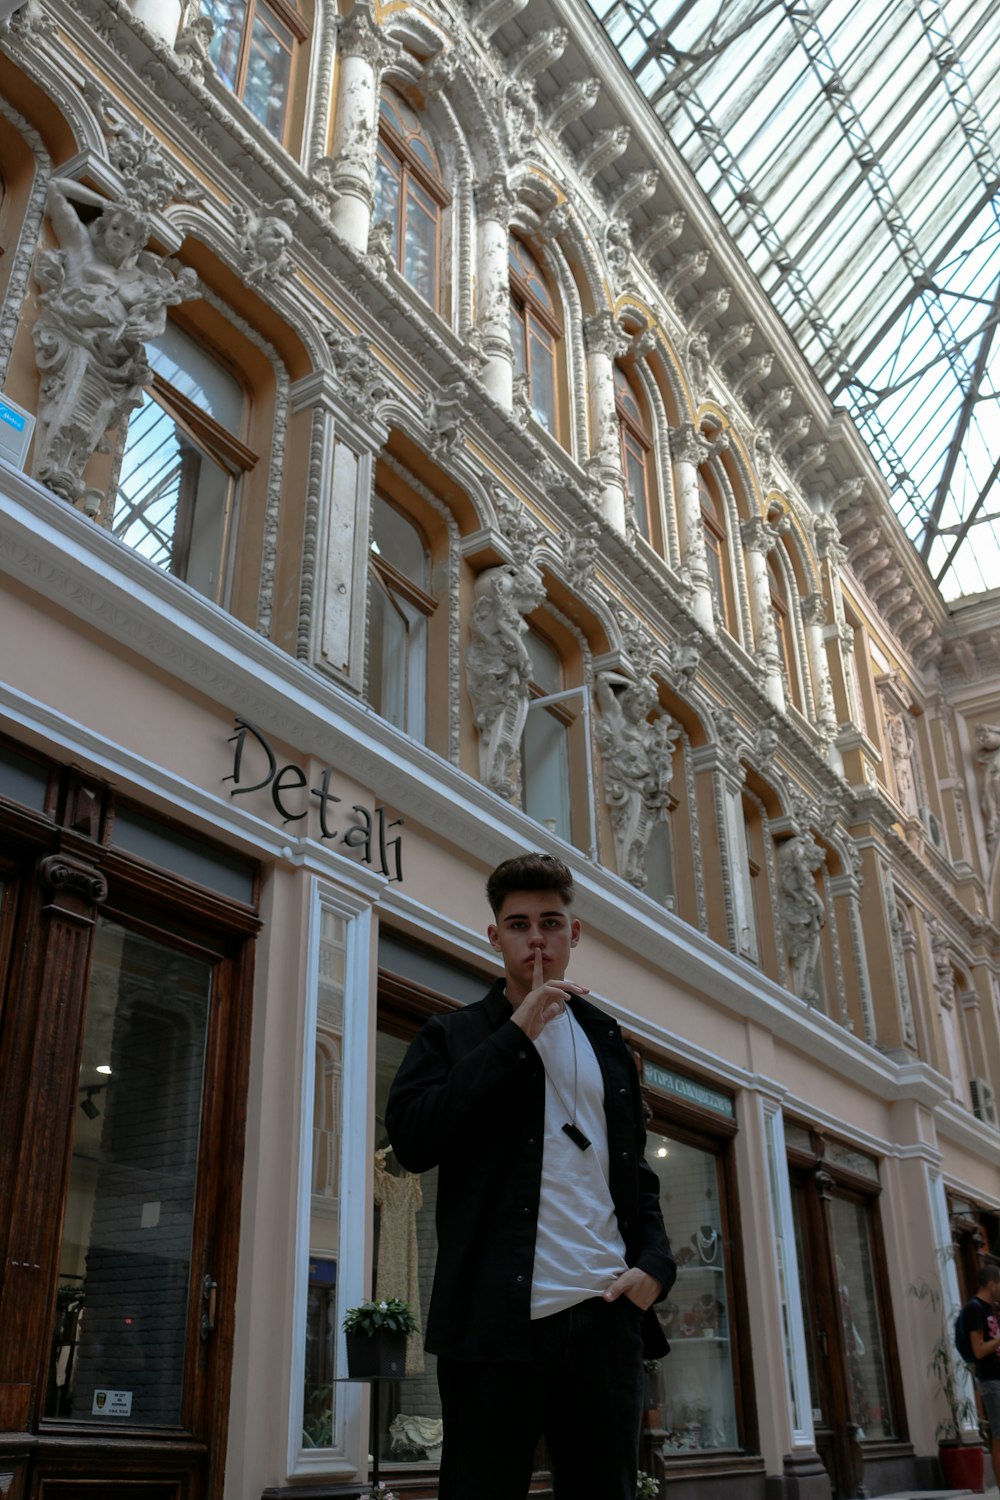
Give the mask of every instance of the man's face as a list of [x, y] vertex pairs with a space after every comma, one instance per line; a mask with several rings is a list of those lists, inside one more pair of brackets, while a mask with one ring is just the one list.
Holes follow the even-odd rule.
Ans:
[[541, 953], [544, 979], [551, 980], [564, 978], [572, 950], [579, 938], [580, 924], [555, 891], [524, 891], [509, 893], [486, 933], [493, 948], [502, 955], [507, 977], [508, 998], [515, 1004], [532, 989], [536, 950]]

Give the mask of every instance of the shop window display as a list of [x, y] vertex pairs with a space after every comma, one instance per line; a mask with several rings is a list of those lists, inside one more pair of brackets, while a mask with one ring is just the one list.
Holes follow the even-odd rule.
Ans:
[[646, 1156], [661, 1182], [661, 1201], [678, 1265], [677, 1279], [667, 1299], [657, 1309], [672, 1351], [657, 1373], [663, 1455], [738, 1448], [730, 1314], [732, 1298], [721, 1202], [721, 1162], [716, 1155], [661, 1134], [649, 1133]]

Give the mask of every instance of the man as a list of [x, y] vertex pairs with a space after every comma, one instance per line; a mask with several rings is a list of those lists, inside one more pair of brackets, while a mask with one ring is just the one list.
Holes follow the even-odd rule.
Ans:
[[1000, 1267], [994, 1264], [985, 1264], [979, 1270], [977, 1295], [963, 1307], [963, 1323], [971, 1345], [975, 1363], [976, 1378], [990, 1430], [991, 1442], [991, 1458], [996, 1482], [1000, 1482], [1000, 1351], [1000, 1327], [994, 1305], [1000, 1294]]
[[634, 1500], [642, 1401], [642, 1357], [663, 1355], [668, 1348], [652, 1307], [671, 1287], [677, 1272], [660, 1213], [658, 1179], [644, 1157], [645, 1131], [636, 1069], [615, 1021], [584, 998], [587, 988], [564, 977], [581, 929], [571, 910], [572, 874], [561, 861], [536, 853], [505, 860], [490, 876], [486, 892], [495, 917], [487, 936], [504, 963], [504, 975], [481, 1001], [428, 1022], [410, 1047], [390, 1092], [386, 1124], [399, 1161], [412, 1172], [439, 1166], [437, 1206], [438, 1258], [426, 1332], [426, 1347], [437, 1356], [444, 1431], [439, 1500], [525, 1500], [539, 1436], [545, 1436], [558, 1500]]

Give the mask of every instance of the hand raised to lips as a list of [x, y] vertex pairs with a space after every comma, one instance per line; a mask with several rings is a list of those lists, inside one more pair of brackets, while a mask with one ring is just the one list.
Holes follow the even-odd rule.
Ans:
[[568, 996], [588, 994], [587, 988], [567, 980], [545, 981], [541, 949], [536, 947], [534, 953], [532, 988], [516, 1008], [513, 1017], [514, 1022], [531, 1040], [535, 1040], [550, 1021], [563, 1014]]

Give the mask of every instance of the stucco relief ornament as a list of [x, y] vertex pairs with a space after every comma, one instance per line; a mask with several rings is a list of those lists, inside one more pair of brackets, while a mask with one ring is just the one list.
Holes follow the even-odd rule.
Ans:
[[820, 998], [814, 983], [815, 970], [819, 956], [820, 934], [826, 918], [825, 906], [816, 889], [814, 877], [825, 861], [825, 853], [808, 834], [798, 834], [778, 847], [779, 894], [779, 912], [791, 974], [791, 989], [808, 1004], [816, 1004]]
[[633, 247], [630, 226], [625, 218], [609, 219], [605, 225], [602, 238], [605, 258], [608, 265], [618, 276], [623, 275], [628, 266]]
[[770, 762], [776, 751], [781, 740], [781, 721], [777, 716], [773, 715], [758, 727], [753, 744], [753, 757], [759, 765], [766, 765]]
[[679, 693], [685, 693], [690, 687], [696, 676], [701, 656], [701, 638], [698, 632], [692, 631], [671, 644], [669, 648], [669, 678], [671, 686]]
[[272, 208], [258, 210], [235, 204], [232, 209], [237, 235], [237, 250], [247, 284], [256, 287], [288, 278], [294, 269], [288, 251], [294, 237], [294, 223], [297, 216], [297, 209], [293, 199], [280, 199]]
[[515, 559], [520, 563], [527, 563], [542, 534], [542, 528], [531, 516], [522, 502], [498, 487], [493, 487], [493, 498], [499, 529], [509, 543]]
[[158, 142], [151, 134], [123, 116], [111, 96], [91, 77], [83, 85], [84, 96], [100, 120], [107, 140], [108, 159], [121, 177], [121, 197], [132, 209], [148, 213], [160, 210], [173, 198], [180, 196], [189, 201], [196, 201], [205, 195], [192, 179], [182, 179], [176, 168], [165, 158]]
[[330, 326], [323, 333], [340, 386], [350, 397], [357, 409], [369, 415], [374, 407], [391, 393], [384, 379], [382, 369], [372, 352], [368, 340], [359, 335], [352, 335]]
[[594, 521], [588, 521], [572, 532], [565, 532], [562, 537], [564, 561], [569, 582], [578, 595], [585, 593], [589, 587], [592, 579], [594, 566], [599, 548], [600, 526]]
[[[53, 178], [48, 187], [47, 210], [61, 248], [39, 253], [35, 274], [42, 293], [33, 338], [41, 383], [33, 476], [71, 504], [85, 495], [84, 469], [96, 451], [106, 451], [105, 437], [140, 401], [152, 378], [144, 342], [163, 333], [167, 308], [198, 296], [196, 272], [143, 249], [150, 230], [145, 216], [124, 204], [110, 202], [70, 179]], [[85, 226], [72, 203], [99, 206], [101, 213]]]
[[661, 712], [651, 721], [649, 715], [658, 704], [658, 693], [653, 678], [645, 676], [616, 694], [610, 674], [599, 673], [595, 685], [601, 712], [595, 732], [604, 763], [605, 798], [611, 813], [619, 875], [641, 890], [647, 883], [645, 858], [652, 830], [666, 812], [673, 749], [681, 731]]
[[902, 717], [894, 714], [887, 718], [888, 737], [895, 777], [898, 800], [907, 813], [916, 815], [917, 803], [912, 763], [914, 752], [913, 740]]
[[502, 86], [500, 92], [500, 106], [507, 137], [511, 161], [515, 162], [530, 154], [536, 145], [539, 126], [539, 111], [533, 85], [523, 80], [509, 79]]
[[979, 751], [978, 760], [983, 769], [983, 779], [981, 793], [981, 804], [988, 850], [993, 855], [1000, 838], [1000, 725], [977, 723], [974, 731]]
[[337, 182], [338, 161], [329, 155], [316, 159], [312, 167], [308, 187], [310, 200], [318, 212], [325, 218], [329, 219], [336, 201], [341, 195]]
[[523, 429], [533, 417], [533, 409], [530, 392], [530, 378], [526, 372], [519, 372], [513, 377], [512, 420], [519, 429]]
[[11, 14], [0, 20], [0, 36], [10, 34], [25, 42], [35, 43], [44, 37], [55, 33], [55, 21], [39, 0], [28, 0]]
[[735, 771], [746, 748], [746, 741], [733, 710], [727, 706], [716, 709], [713, 715], [716, 741], [719, 745], [723, 760]]
[[175, 55], [182, 72], [188, 77], [204, 81], [212, 69], [210, 46], [215, 29], [213, 20], [208, 15], [194, 15], [186, 24], [177, 36], [174, 46]]
[[389, 277], [395, 269], [394, 245], [395, 241], [395, 227], [390, 220], [382, 219], [372, 223], [369, 233], [366, 259], [376, 275], [384, 279]]
[[507, 800], [515, 800], [520, 794], [520, 744], [528, 709], [532, 662], [523, 638], [528, 628], [525, 616], [535, 610], [544, 595], [542, 577], [535, 567], [507, 565], [486, 570], [477, 578], [471, 627], [472, 639], [466, 655], [467, 686], [479, 735], [480, 778], [488, 788]]
[[463, 376], [452, 376], [449, 381], [427, 396], [426, 419], [432, 434], [431, 445], [433, 451], [450, 453], [460, 444], [465, 417], [467, 392]]

